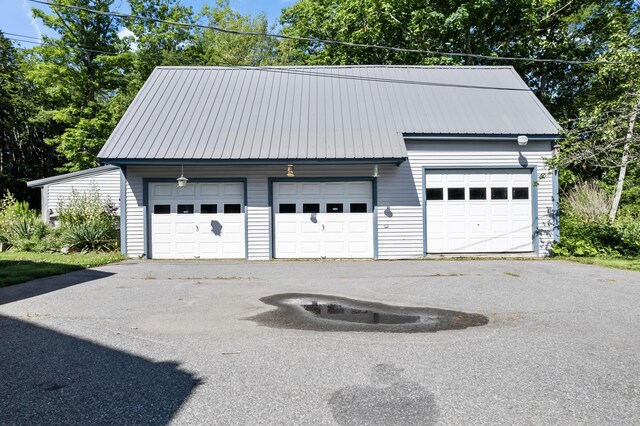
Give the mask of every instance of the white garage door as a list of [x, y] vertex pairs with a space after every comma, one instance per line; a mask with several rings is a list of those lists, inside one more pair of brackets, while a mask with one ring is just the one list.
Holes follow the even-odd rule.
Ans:
[[244, 184], [232, 182], [219, 183], [213, 182], [189, 183], [186, 187], [178, 188], [175, 182], [169, 183], [149, 183], [149, 208], [151, 219], [151, 229], [149, 234], [151, 239], [151, 257], [156, 258], [182, 259], [197, 258], [207, 259], [224, 258], [245, 258]]
[[425, 179], [427, 253], [438, 253], [525, 252], [532, 251], [532, 219], [531, 190], [532, 186], [530, 169], [516, 170], [475, 171], [471, 170], [427, 171]]
[[373, 221], [372, 182], [274, 182], [273, 187], [273, 200], [275, 235], [275, 258], [373, 258]]

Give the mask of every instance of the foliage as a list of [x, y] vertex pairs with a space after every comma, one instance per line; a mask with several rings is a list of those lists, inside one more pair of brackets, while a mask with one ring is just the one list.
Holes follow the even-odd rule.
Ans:
[[563, 201], [566, 210], [571, 212], [571, 214], [587, 222], [605, 220], [611, 207], [611, 197], [595, 182], [584, 182], [580, 181], [566, 193]]
[[96, 187], [88, 191], [80, 193], [74, 189], [68, 199], [59, 203], [58, 208], [61, 230], [61, 238], [62, 244], [75, 251], [108, 251], [115, 250], [119, 243], [119, 219], [117, 215], [115, 206], [111, 200], [102, 198]]
[[560, 241], [554, 245], [553, 251], [554, 255], [563, 256], [640, 256], [640, 225], [636, 220], [620, 219], [613, 224], [605, 219], [590, 221], [586, 221], [572, 215], [568, 214], [561, 217], [561, 228]]
[[[194, 34], [193, 52], [199, 65], [246, 66], [255, 66], [266, 65], [273, 61], [274, 47], [274, 42], [272, 38], [247, 35], [240, 35], [216, 31], [208, 29], [197, 29]], [[243, 15], [232, 9], [229, 4], [229, 0], [216, 0], [215, 7], [205, 5], [202, 10], [197, 16], [198, 22], [205, 25], [239, 31], [255, 33], [266, 33], [270, 31], [265, 14], [259, 14], [254, 17]]]
[[0, 201], [0, 241], [22, 251], [33, 251], [39, 248], [39, 243], [47, 235], [47, 227], [43, 222], [35, 210], [30, 209], [28, 203], [17, 201], [9, 191]]
[[11, 252], [0, 253], [0, 287], [20, 283], [39, 278], [66, 273], [76, 270], [98, 266], [120, 261], [125, 258], [116, 253], [94, 253], [72, 254], [50, 253], [15, 252]]
[[[58, 38], [43, 36], [43, 45], [34, 47], [28, 52], [26, 74], [43, 99], [37, 110], [39, 116], [46, 117], [58, 126], [59, 131], [45, 139], [65, 159], [65, 163], [58, 171], [76, 171], [97, 165], [96, 156], [119, 117], [112, 117], [108, 103], [113, 94], [122, 88], [126, 81], [113, 57], [122, 51], [126, 45], [118, 38], [119, 23], [110, 17], [61, 6], [50, 6], [50, 13], [37, 8], [33, 9], [34, 17], [42, 20], [43, 24], [57, 32]], [[59, 0], [58, 4], [86, 7], [108, 12], [115, 0]]]

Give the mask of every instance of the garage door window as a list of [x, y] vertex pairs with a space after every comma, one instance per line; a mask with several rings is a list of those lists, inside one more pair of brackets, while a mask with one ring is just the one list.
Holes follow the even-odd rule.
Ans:
[[427, 200], [443, 200], [443, 189], [441, 188], [427, 188], [426, 191], [426, 196]]
[[194, 205], [192, 204], [178, 204], [177, 211], [178, 214], [193, 214], [194, 212]]
[[469, 191], [469, 199], [472, 200], [486, 200], [486, 188], [470, 188]]
[[296, 213], [296, 204], [290, 203], [286, 203], [288, 204], [279, 204], [279, 213], [286, 213], [291, 214]]
[[224, 207], [224, 213], [227, 214], [237, 214], [241, 213], [241, 205], [239, 204], [225, 204]]
[[448, 188], [448, 200], [465, 200], [465, 189], [463, 188]]
[[327, 203], [326, 208], [327, 213], [343, 213], [343, 204], [341, 203]]
[[525, 187], [515, 187], [517, 188], [512, 188], [512, 199], [516, 200], [520, 199], [524, 199], [525, 200], [529, 198], [529, 188]]
[[170, 205], [166, 205], [162, 204], [164, 205], [154, 205], [154, 211], [153, 209], [154, 214], [170, 214]]
[[491, 199], [494, 200], [499, 200], [508, 199], [508, 189], [506, 188], [491, 188]]
[[367, 213], [367, 203], [350, 203], [350, 213]]
[[320, 204], [314, 203], [306, 203], [304, 204], [303, 205], [303, 213], [319, 213], [320, 211]]
[[204, 214], [217, 214], [217, 204], [201, 204], [201, 213]]

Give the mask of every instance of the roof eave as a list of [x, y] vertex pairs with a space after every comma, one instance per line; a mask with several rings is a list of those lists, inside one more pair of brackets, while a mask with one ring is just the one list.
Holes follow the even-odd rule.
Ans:
[[552, 141], [560, 139], [561, 135], [556, 133], [552, 134], [529, 134], [525, 133], [515, 134], [431, 134], [409, 133], [403, 133], [403, 137], [405, 141], [455, 141], [490, 142], [517, 142], [518, 137], [523, 135], [528, 137], [529, 141]]
[[100, 174], [117, 169], [117, 165], [107, 164], [105, 165], [76, 172], [73, 172], [55, 176], [40, 179], [26, 182], [29, 188], [40, 188], [50, 184], [62, 182], [80, 177], [93, 175]]
[[324, 165], [331, 164], [349, 165], [350, 164], [394, 164], [398, 165], [407, 160], [407, 157], [389, 157], [387, 158], [348, 158], [326, 159], [298, 159], [294, 158], [284, 159], [157, 159], [153, 158], [147, 159], [123, 158], [101, 158], [100, 160], [106, 164], [119, 165], [192, 165], [271, 165], [294, 164]]

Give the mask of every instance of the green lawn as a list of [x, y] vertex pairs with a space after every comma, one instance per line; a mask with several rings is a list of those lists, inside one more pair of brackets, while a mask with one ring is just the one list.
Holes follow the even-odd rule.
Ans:
[[597, 265], [611, 268], [632, 270], [636, 271], [640, 271], [640, 257], [625, 257], [621, 258], [607, 257], [568, 257], [566, 258], [558, 257], [559, 260], [568, 260], [580, 263]]
[[124, 259], [120, 254], [114, 253], [98, 253], [76, 254], [44, 253], [18, 252], [6, 252], [0, 254], [0, 287], [2, 287], [27, 281], [38, 278], [61, 274], [81, 269], [98, 266], [120, 261]]

